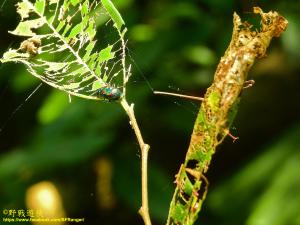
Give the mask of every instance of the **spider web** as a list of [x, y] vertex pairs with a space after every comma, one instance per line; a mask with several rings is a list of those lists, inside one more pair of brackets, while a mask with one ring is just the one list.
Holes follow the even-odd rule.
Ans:
[[[16, 29], [10, 33], [28, 38], [16, 49], [9, 49], [3, 56], [0, 62], [20, 62], [26, 65], [29, 72], [40, 79], [44, 82], [58, 89], [65, 91], [70, 94], [89, 99], [100, 100], [101, 98], [96, 94], [99, 88], [112, 85], [117, 87], [122, 86], [125, 93], [125, 87], [130, 75], [130, 64], [128, 67], [125, 60], [125, 49], [126, 49], [124, 37], [126, 30], [123, 19], [110, 0], [93, 1], [85, 0], [37, 0], [34, 2], [27, 0], [23, 0], [17, 4], [17, 11], [22, 18]], [[100, 35], [97, 36], [98, 42], [96, 40], [96, 28], [99, 24]], [[109, 35], [109, 41], [105, 36]], [[99, 52], [95, 48], [100, 48]]]

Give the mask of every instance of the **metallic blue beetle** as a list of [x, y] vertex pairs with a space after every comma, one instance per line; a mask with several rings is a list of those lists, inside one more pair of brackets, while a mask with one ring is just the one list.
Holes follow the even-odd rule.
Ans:
[[115, 101], [120, 100], [123, 94], [119, 89], [111, 86], [105, 86], [100, 88], [99, 88], [97, 92], [99, 97], [101, 97], [110, 101]]

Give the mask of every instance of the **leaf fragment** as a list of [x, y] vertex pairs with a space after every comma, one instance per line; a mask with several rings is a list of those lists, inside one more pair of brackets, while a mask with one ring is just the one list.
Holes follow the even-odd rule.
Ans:
[[110, 0], [101, 0], [102, 3], [106, 11], [107, 11], [114, 22], [114, 24], [119, 31], [120, 32], [123, 25], [125, 25], [125, 23], [121, 15], [114, 5]]

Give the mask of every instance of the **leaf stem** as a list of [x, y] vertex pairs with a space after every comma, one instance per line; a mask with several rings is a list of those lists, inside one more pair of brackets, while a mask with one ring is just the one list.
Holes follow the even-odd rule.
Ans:
[[142, 205], [140, 209], [139, 208], [139, 213], [141, 216], [143, 220], [145, 225], [151, 225], [151, 221], [149, 213], [148, 198], [148, 170], [147, 172], [148, 164], [148, 154], [150, 147], [149, 145], [145, 143], [141, 134], [141, 132], [137, 123], [134, 112], [134, 104], [129, 105], [125, 98], [121, 99], [121, 104], [128, 116], [130, 121], [130, 124], [135, 133], [136, 136], [141, 150], [141, 167], [142, 199]]

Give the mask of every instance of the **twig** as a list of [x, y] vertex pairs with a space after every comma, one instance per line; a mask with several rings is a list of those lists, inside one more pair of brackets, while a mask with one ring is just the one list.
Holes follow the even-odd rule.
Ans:
[[203, 101], [204, 98], [200, 97], [193, 96], [181, 94], [167, 92], [159, 91], [153, 91], [154, 94], [163, 95], [175, 96], [177, 97], [190, 99], [199, 101]]
[[260, 58], [265, 56], [266, 50], [269, 45], [272, 38], [277, 37], [286, 29], [287, 21], [276, 12], [272, 12], [264, 13], [259, 7], [254, 7], [254, 13], [260, 14], [261, 18], [261, 28], [258, 32], [251, 29], [251, 25], [246, 22], [242, 23], [240, 17], [234, 12], [234, 28], [231, 42], [223, 57], [221, 59], [216, 71], [213, 83], [208, 89], [203, 100], [195, 123], [193, 132], [185, 160], [176, 176], [176, 187], [170, 207], [167, 225], [192, 225], [196, 220], [206, 194], [208, 183], [204, 175], [207, 171], [216, 148], [224, 139], [229, 134], [229, 130], [237, 111], [241, 93], [247, 83], [247, 75], [256, 58]]
[[148, 144], [144, 143], [139, 127], [136, 120], [133, 107], [135, 106], [132, 103], [129, 107], [128, 103], [124, 97], [121, 101], [122, 106], [126, 112], [129, 118], [131, 126], [133, 129], [137, 138], [141, 151], [141, 164], [142, 196], [142, 205], [140, 209], [139, 208], [139, 213], [143, 219], [145, 225], [151, 225], [150, 214], [149, 216], [148, 195], [148, 174], [147, 170], [148, 166], [148, 154], [150, 147]]

